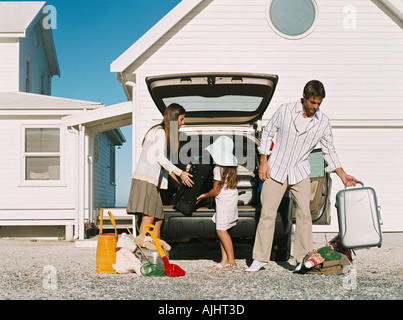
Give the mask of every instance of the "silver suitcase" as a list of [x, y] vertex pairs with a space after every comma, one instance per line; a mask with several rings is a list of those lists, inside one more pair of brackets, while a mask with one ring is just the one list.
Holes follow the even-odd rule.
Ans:
[[369, 187], [364, 187], [364, 183], [360, 182], [361, 187], [347, 188], [338, 192], [336, 196], [336, 203], [335, 205], [337, 209], [339, 229], [339, 234], [342, 246], [347, 249], [357, 249], [381, 246], [382, 240], [380, 208], [378, 206], [376, 194], [373, 188]]

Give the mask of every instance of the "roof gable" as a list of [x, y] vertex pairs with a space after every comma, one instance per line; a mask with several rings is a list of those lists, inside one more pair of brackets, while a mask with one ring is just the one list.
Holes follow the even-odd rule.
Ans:
[[[180, 21], [190, 13], [194, 8], [205, 0], [183, 0], [138, 40], [111, 64], [110, 69], [111, 72], [124, 73], [127, 68], [131, 65], [143, 54]], [[403, 7], [402, 0], [372, 0], [372, 2], [379, 6], [383, 6], [387, 12], [385, 12], [390, 18], [402, 26], [403, 12]], [[124, 77], [120, 76], [123, 81]]]
[[50, 74], [52, 75], [60, 75], [60, 71], [51, 28], [43, 28], [43, 20], [47, 14], [47, 10], [44, 10], [47, 2], [0, 2], [0, 38], [26, 38], [28, 29], [37, 23], [41, 32], [46, 53], [46, 57], [48, 62]]
[[47, 2], [0, 2], [0, 34], [3, 38], [5, 36], [20, 37], [25, 37], [26, 30]]
[[60, 76], [60, 70], [56, 52], [56, 49], [54, 43], [53, 34], [50, 28], [44, 28], [43, 25], [43, 19], [45, 18], [45, 14], [43, 14], [40, 18], [37, 23], [41, 32], [43, 39], [43, 44], [45, 49], [47, 61], [48, 61], [50, 75], [56, 75]]
[[387, 9], [401, 21], [403, 21], [403, 1], [399, 0], [379, 0]]

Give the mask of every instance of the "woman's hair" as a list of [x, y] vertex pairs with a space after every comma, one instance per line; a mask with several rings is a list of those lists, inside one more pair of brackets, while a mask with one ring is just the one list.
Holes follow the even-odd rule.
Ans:
[[223, 166], [222, 168], [221, 166], [221, 179], [219, 182], [219, 187], [222, 188], [226, 183], [227, 188], [230, 189], [234, 189], [237, 185], [240, 179], [237, 175], [237, 168], [235, 167], [227, 167]]
[[[176, 103], [172, 103], [165, 109], [162, 122], [159, 124], [155, 125], [148, 130], [145, 136], [148, 134], [149, 131], [159, 126], [163, 128], [165, 132], [166, 136], [167, 155], [170, 156], [171, 136], [171, 134], [174, 134], [177, 141], [179, 147], [179, 134], [178, 130], [175, 130], [175, 132], [171, 132], [171, 122], [174, 122], [176, 125], [180, 115], [184, 115], [186, 114], [186, 110], [180, 105]], [[144, 136], [144, 138], [142, 144], [144, 144], [145, 138]]]

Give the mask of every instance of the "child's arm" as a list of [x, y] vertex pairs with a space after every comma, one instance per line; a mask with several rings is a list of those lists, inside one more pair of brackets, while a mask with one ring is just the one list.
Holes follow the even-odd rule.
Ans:
[[196, 204], [200, 202], [202, 199], [210, 197], [214, 197], [218, 195], [220, 193], [221, 189], [219, 185], [219, 181], [215, 180], [214, 183], [213, 187], [208, 193], [202, 194], [197, 198], [197, 200]]

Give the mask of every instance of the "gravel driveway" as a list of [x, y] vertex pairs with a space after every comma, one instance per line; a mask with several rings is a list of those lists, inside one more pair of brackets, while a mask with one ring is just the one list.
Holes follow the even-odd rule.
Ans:
[[[76, 248], [74, 242], [62, 241], [41, 241], [4, 238], [0, 240], [1, 255], [0, 266], [0, 300], [45, 300], [49, 299], [56, 300], [176, 300], [357, 300], [403, 300], [403, 233], [384, 234], [384, 242], [381, 248], [376, 248], [357, 250], [354, 263], [357, 274], [355, 283], [344, 276], [299, 275], [292, 273], [292, 262], [271, 263], [262, 271], [255, 273], [248, 273], [243, 270], [251, 263], [251, 245], [247, 243], [235, 242], [235, 252], [239, 268], [234, 271], [209, 271], [209, 267], [219, 258], [219, 248], [216, 242], [195, 241], [174, 244], [170, 254], [170, 261], [180, 266], [186, 271], [186, 275], [180, 278], [160, 277], [152, 278], [128, 274], [96, 274], [96, 248]], [[315, 247], [322, 247], [325, 243], [324, 234], [314, 233]], [[47, 280], [53, 275], [54, 282]], [[334, 235], [326, 234], [329, 240]]]

